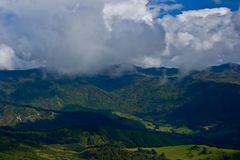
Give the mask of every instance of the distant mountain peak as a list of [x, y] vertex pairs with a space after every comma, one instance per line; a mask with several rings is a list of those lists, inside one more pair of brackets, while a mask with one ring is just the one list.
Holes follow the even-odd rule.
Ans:
[[231, 71], [239, 72], [240, 74], [240, 65], [236, 63], [227, 63], [225, 64], [220, 65], [216, 66], [212, 66], [210, 69], [210, 71], [214, 72], [218, 72]]

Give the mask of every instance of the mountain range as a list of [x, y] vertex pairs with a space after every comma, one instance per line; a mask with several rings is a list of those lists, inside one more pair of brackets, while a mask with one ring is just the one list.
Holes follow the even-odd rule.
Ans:
[[[240, 65], [230, 63], [217, 66], [212, 66], [202, 70], [183, 73], [178, 68], [143, 68], [135, 66], [128, 70], [122, 70], [122, 66], [115, 66], [98, 75], [84, 76], [63, 75], [58, 73], [49, 72], [44, 68], [14, 71], [0, 71], [0, 149], [4, 150], [0, 155], [3, 159], [9, 156], [14, 160], [10, 153], [22, 155], [29, 154], [26, 158], [44, 159], [44, 155], [49, 156], [48, 149], [59, 154], [61, 159], [80, 159], [89, 156], [98, 160], [104, 148], [113, 154], [137, 156], [133, 153], [127, 153], [121, 149], [116, 151], [116, 148], [153, 147], [184, 145], [192, 144], [214, 146], [240, 150], [240, 121], [239, 117], [240, 109]], [[141, 151], [142, 156], [146, 156], [151, 153]], [[62, 156], [59, 150], [67, 151]], [[164, 157], [155, 156], [159, 159]]]

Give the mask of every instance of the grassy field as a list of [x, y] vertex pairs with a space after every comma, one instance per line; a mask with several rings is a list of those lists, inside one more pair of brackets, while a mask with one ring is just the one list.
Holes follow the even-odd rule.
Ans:
[[34, 148], [27, 146], [12, 150], [6, 151], [0, 151], [0, 160], [81, 160], [79, 153], [68, 149], [61, 145], [50, 145], [48, 146], [42, 146], [39, 148]]
[[194, 134], [195, 132], [191, 129], [185, 126], [180, 127], [176, 127], [169, 124], [163, 124], [159, 125], [159, 127], [153, 123], [140, 118], [136, 116], [124, 113], [118, 112], [113, 112], [113, 114], [114, 114], [122, 118], [123, 118], [139, 122], [141, 124], [147, 129], [148, 129], [161, 132], [172, 133], [188, 135], [190, 134]]
[[157, 131], [169, 133], [173, 133], [186, 135], [193, 134], [196, 132], [191, 129], [185, 126], [180, 127], [176, 127], [169, 124], [162, 124], [156, 129], [155, 130]]
[[[150, 150], [154, 149], [159, 155], [162, 154], [163, 154], [170, 160], [217, 160], [224, 155], [230, 155], [235, 153], [239, 153], [240, 151], [228, 149], [225, 149], [213, 147], [202, 145], [183, 145], [179, 146], [171, 146], [167, 147], [149, 148], [143, 148], [143, 150]], [[139, 150], [135, 148], [133, 149], [127, 149], [130, 151], [134, 151]]]
[[114, 114], [122, 118], [123, 118], [139, 122], [140, 123], [147, 129], [154, 130], [156, 126], [151, 122], [147, 121], [144, 120], [136, 116], [120, 112], [113, 112], [113, 114]]

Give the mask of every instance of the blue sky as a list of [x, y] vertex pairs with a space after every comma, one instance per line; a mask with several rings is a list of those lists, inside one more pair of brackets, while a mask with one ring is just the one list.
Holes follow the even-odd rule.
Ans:
[[[168, 11], [168, 14], [175, 15], [179, 14], [183, 11], [192, 10], [196, 10], [208, 8], [214, 8], [225, 7], [229, 8], [233, 11], [235, 11], [239, 9], [240, 5], [240, 0], [203, 0], [150, 0], [150, 4], [166, 4], [170, 5], [179, 4], [183, 6], [181, 7], [183, 8], [179, 9]], [[161, 16], [163, 16], [162, 14]]]
[[222, 0], [217, 3], [212, 0], [194, 0], [196, 1], [192, 0], [177, 0], [177, 3], [179, 3], [183, 4], [184, 8], [184, 10], [201, 9], [206, 8], [210, 8], [227, 7], [232, 9], [230, 10], [236, 10], [238, 9], [240, 4], [240, 0]]

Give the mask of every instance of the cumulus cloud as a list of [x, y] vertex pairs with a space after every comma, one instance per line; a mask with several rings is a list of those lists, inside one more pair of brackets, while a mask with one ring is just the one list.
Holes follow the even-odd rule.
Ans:
[[16, 56], [14, 50], [8, 46], [4, 45], [5, 44], [0, 44], [0, 69], [5, 69], [10, 70], [15, 68], [15, 64]]
[[94, 73], [111, 65], [116, 64], [131, 64], [138, 61], [144, 56], [148, 57], [156, 54], [163, 50], [164, 36], [164, 32], [161, 26], [152, 21], [152, 14], [146, 8], [148, 1], [144, 0], [90, 0], [86, 1], [80, 0], [61, 0], [53, 1], [43, 0], [39, 1], [33, 0], [13, 0], [15, 1], [2, 0], [0, 3], [0, 42], [11, 46], [16, 52], [19, 58], [32, 61], [33, 60], [51, 69], [56, 69], [63, 72], [78, 73]]
[[37, 67], [41, 65], [36, 63], [38, 62], [32, 61], [25, 61], [21, 59], [16, 55], [14, 50], [9, 46], [5, 44], [0, 44], [0, 70], [13, 70], [17, 68], [22, 68], [22, 67], [26, 69], [32, 68], [33, 67]]
[[240, 38], [239, 31], [236, 26], [239, 26], [239, 21], [236, 20], [238, 16], [239, 12], [233, 13], [230, 9], [226, 8], [216, 8], [212, 9], [206, 9], [191, 11], [187, 11], [175, 17], [167, 16], [160, 20], [160, 23], [163, 25], [166, 32], [166, 48], [163, 54], [162, 59], [166, 59], [165, 63], [171, 65], [177, 66], [188, 70], [193, 69], [198, 69], [203, 68], [209, 65], [230, 62], [239, 62], [240, 60], [239, 45], [240, 47]]
[[124, 0], [120, 1], [113, 1], [110, 3], [105, 4], [103, 11], [104, 18], [106, 25], [110, 31], [111, 29], [112, 31], [111, 26], [114, 22], [113, 22], [116, 18], [122, 20], [126, 20], [141, 21], [146, 23], [150, 25], [153, 23], [153, 17], [152, 13], [150, 13], [146, 6], [147, 5], [147, 1], [143, 0]]
[[[114, 64], [151, 66], [169, 65], [180, 67], [188, 70], [199, 68], [216, 63], [223, 63], [229, 61], [240, 61], [240, 55], [239, 57], [240, 27], [239, 12], [233, 12], [226, 8], [209, 9], [184, 12], [176, 17], [167, 15], [160, 19], [155, 18], [156, 14], [149, 7], [149, 2], [146, 0], [96, 0], [40, 0], [0, 0], [0, 44], [4, 44], [1, 50], [1, 55], [0, 69], [19, 69], [40, 66], [46, 66], [47, 68], [67, 73], [94, 74]], [[158, 7], [166, 10], [179, 8], [181, 6], [168, 6], [161, 4]], [[4, 48], [8, 48], [7, 52]]]

